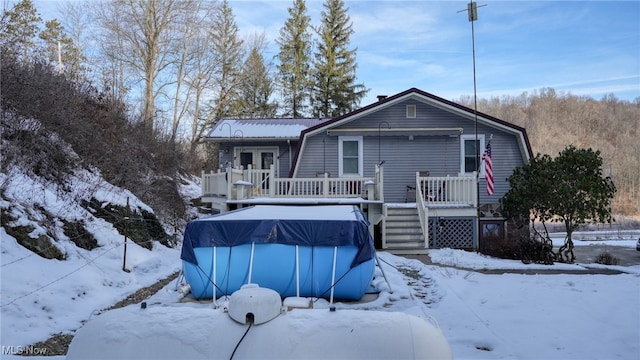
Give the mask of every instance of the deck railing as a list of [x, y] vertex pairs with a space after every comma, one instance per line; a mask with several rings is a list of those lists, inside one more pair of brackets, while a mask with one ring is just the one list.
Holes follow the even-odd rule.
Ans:
[[[202, 195], [207, 196], [225, 197], [229, 200], [234, 200], [255, 197], [298, 197], [321, 198], [353, 198], [362, 197], [371, 200], [384, 201], [383, 166], [376, 166], [374, 177], [333, 178], [326, 174], [312, 178], [276, 178], [274, 167], [268, 170], [227, 168], [226, 172], [208, 173], [202, 173]], [[477, 203], [477, 189], [474, 176], [456, 176], [436, 177], [422, 176], [416, 172], [416, 194], [417, 202], [424, 207], [432, 207], [437, 205], [456, 206], [468, 206], [475, 207]]]
[[203, 195], [220, 196], [227, 196], [227, 173], [223, 172], [213, 173], [215, 172], [207, 173], [206, 174], [203, 170], [201, 178], [201, 192]]
[[425, 207], [436, 205], [459, 206], [469, 206], [473, 207], [477, 206], [477, 188], [475, 180], [476, 178], [475, 173], [471, 176], [422, 177], [418, 171], [416, 174], [416, 196], [420, 192]]
[[[426, 211], [425, 197], [422, 191], [422, 187], [416, 185], [416, 206], [418, 213], [419, 218], [423, 236], [425, 240], [424, 243], [424, 248], [429, 248], [429, 232], [428, 226], [429, 222], [428, 215], [428, 211]], [[419, 175], [418, 174], [417, 180], [419, 179]], [[419, 180], [416, 181], [419, 185]]]
[[202, 173], [202, 195], [211, 196], [227, 197], [227, 200], [233, 200], [256, 197], [286, 197], [309, 198], [356, 198], [361, 197], [377, 201], [383, 195], [381, 182], [382, 176], [382, 169], [376, 165], [376, 172], [374, 177], [331, 178], [327, 172], [318, 177], [310, 178], [279, 178], [275, 176], [275, 170], [272, 165], [269, 170], [247, 169], [236, 169], [228, 168], [226, 172], [210, 173]]

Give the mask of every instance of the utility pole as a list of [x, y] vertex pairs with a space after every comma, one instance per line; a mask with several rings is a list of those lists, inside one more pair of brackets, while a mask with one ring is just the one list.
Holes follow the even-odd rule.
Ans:
[[[477, 101], [476, 63], [475, 54], [475, 34], [474, 23], [478, 18], [477, 8], [478, 7], [475, 1], [470, 1], [467, 5], [467, 9], [458, 11], [458, 12], [462, 12], [466, 11], [468, 14], [468, 20], [471, 24], [472, 44], [473, 74], [474, 107], [474, 123], [475, 141], [474, 145], [475, 151], [475, 171], [476, 193], [476, 206], [478, 221], [478, 247], [479, 245], [481, 231], [480, 226], [480, 188], [479, 183], [480, 169], [479, 162], [480, 150], [478, 132]], [[487, 6], [485, 5], [480, 5], [480, 7]]]
[[126, 267], [126, 258], [127, 246], [128, 228], [127, 224], [129, 219], [129, 197], [127, 197], [126, 208], [127, 206], [127, 216], [124, 217], [124, 248], [123, 261], [123, 265], [122, 270], [125, 272], [130, 272]]

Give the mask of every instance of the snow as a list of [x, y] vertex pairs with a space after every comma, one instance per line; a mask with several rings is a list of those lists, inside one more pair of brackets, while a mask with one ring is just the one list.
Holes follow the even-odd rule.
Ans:
[[[430, 250], [432, 264], [425, 264], [418, 260], [379, 252], [380, 264], [373, 283], [380, 291], [377, 297], [367, 296], [358, 303], [334, 303], [337, 312], [349, 310], [399, 312], [437, 322], [457, 359], [637, 359], [640, 352], [640, 266], [610, 266], [587, 264], [526, 265], [517, 261], [496, 259], [475, 253], [449, 249]], [[19, 244], [1, 228], [0, 285], [0, 342], [3, 359], [23, 359], [11, 353], [36, 349], [26, 347], [57, 333], [73, 333], [88, 321], [108, 315], [134, 333], [151, 325], [141, 317], [132, 318], [125, 315], [141, 307], [136, 305], [104, 314], [103, 310], [141, 288], [152, 284], [177, 271], [181, 265], [179, 248], [171, 249], [155, 243], [152, 252], [129, 241], [127, 249], [127, 272], [123, 271], [123, 238], [109, 223], [89, 215], [69, 198], [60, 197], [56, 189], [33, 182], [25, 176], [0, 174], [0, 181], [8, 185], [4, 195], [16, 201], [0, 203], [3, 212], [11, 206], [14, 216], [27, 214], [29, 204], [36, 204], [67, 219], [83, 219], [101, 247], [90, 251], [77, 248], [69, 240], [56, 243], [67, 255], [67, 261], [42, 259]], [[150, 311], [168, 309], [177, 320], [171, 327], [179, 333], [194, 333], [189, 321], [181, 321], [181, 308], [186, 316], [213, 311], [211, 303], [180, 302], [179, 285], [174, 281], [147, 300]], [[77, 176], [74, 186], [105, 202], [121, 203], [129, 196], [131, 202], [145, 208], [133, 195], [98, 181], [89, 172]], [[547, 274], [528, 275], [511, 273], [487, 274], [475, 270], [492, 269], [506, 270], [539, 269], [570, 270], [604, 266], [625, 272], [617, 275]], [[330, 314], [328, 301], [323, 299], [290, 299], [288, 305], [313, 304], [314, 310], [328, 310], [312, 313], [325, 321]], [[597, 242], [608, 246], [635, 247], [635, 240], [616, 240], [611, 236]], [[340, 320], [334, 318], [330, 323], [340, 328], [358, 321], [347, 315]], [[309, 346], [321, 346], [327, 340], [315, 333]], [[577, 241], [575, 246], [587, 246], [591, 241]], [[185, 357], [164, 355], [166, 359], [181, 359]], [[22, 217], [24, 224], [35, 224]], [[154, 343], [161, 349], [168, 344]], [[47, 231], [39, 226], [35, 231]]]
[[290, 220], [322, 220], [351, 221], [360, 219], [355, 214], [353, 207], [347, 206], [331, 205], [327, 205], [315, 207], [301, 206], [280, 206], [263, 205], [252, 207], [224, 213], [220, 215], [202, 219], [206, 221], [261, 220], [269, 219]]
[[262, 137], [291, 138], [297, 139], [302, 131], [308, 128], [316, 125], [327, 119], [224, 119], [219, 121], [215, 128], [209, 133], [208, 137], [230, 140], [234, 138], [262, 138]]

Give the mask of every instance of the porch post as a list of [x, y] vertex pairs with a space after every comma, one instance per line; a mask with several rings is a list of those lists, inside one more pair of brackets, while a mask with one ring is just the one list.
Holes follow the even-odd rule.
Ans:
[[324, 174], [322, 190], [323, 188], [323, 195], [324, 197], [328, 197], [329, 193], [329, 180], [328, 173], [326, 172]]
[[269, 174], [269, 184], [268, 182], [269, 188], [269, 195], [270, 197], [274, 197], [275, 195], [275, 168], [274, 164], [272, 164], [270, 165]]
[[253, 171], [252, 164], [248, 164], [247, 167], [246, 171], [243, 174], [243, 180], [253, 183], [252, 179], [253, 175]]
[[383, 177], [384, 179], [383, 172], [383, 165], [376, 164], [376, 191], [377, 199], [383, 202], [384, 202], [384, 188]]
[[206, 194], [206, 184], [207, 180], [205, 178], [205, 172], [203, 169], [201, 172], [201, 193], [202, 195]]
[[233, 169], [231, 165], [229, 164], [226, 169], [226, 180], [227, 190], [226, 194], [227, 196], [227, 200], [231, 200], [234, 199], [233, 192]]

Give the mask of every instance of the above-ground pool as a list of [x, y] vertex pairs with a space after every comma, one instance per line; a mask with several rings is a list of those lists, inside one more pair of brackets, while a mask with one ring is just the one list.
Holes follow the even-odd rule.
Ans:
[[332, 298], [348, 300], [360, 300], [372, 281], [375, 263], [375, 252], [367, 221], [358, 207], [349, 205], [305, 206], [281, 206], [259, 205], [192, 221], [186, 227], [181, 257], [184, 275], [193, 295], [197, 299], [212, 298], [215, 287], [217, 297], [231, 294], [245, 284], [252, 283], [275, 290], [283, 297], [291, 296]]

